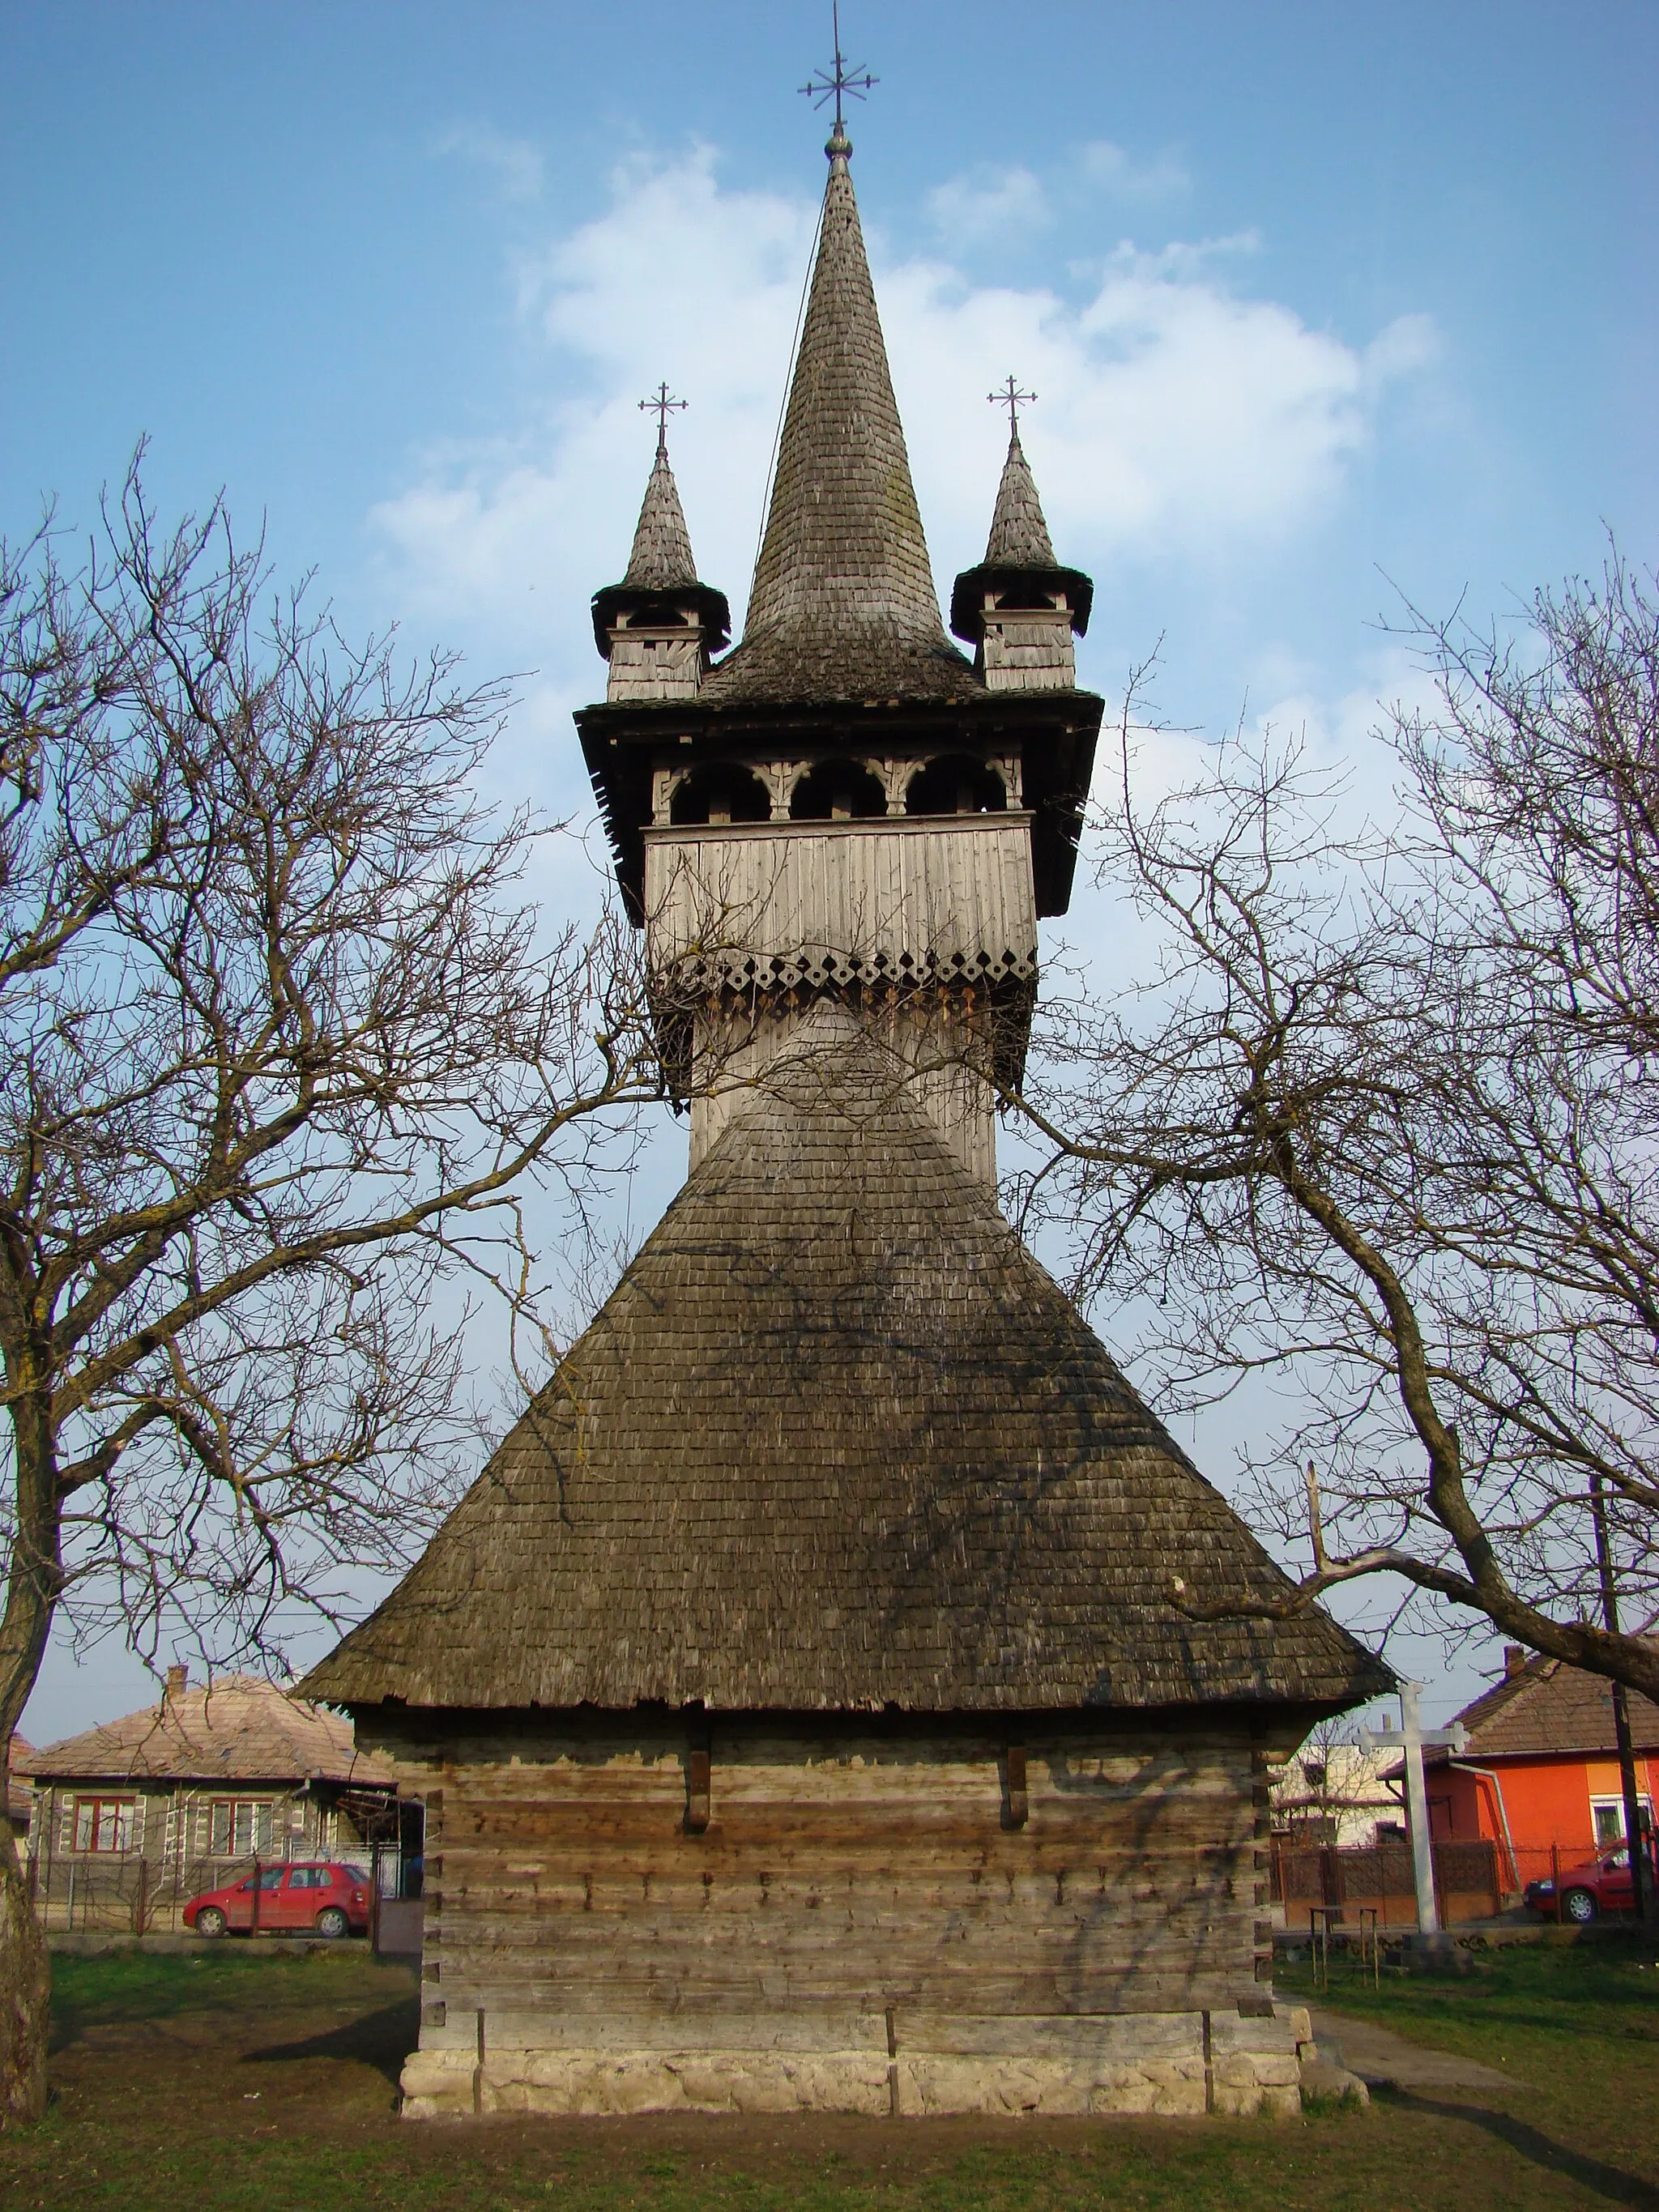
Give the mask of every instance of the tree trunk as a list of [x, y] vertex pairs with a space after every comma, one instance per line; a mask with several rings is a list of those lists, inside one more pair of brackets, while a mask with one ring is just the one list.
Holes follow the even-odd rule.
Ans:
[[[61, 1512], [50, 1393], [38, 1380], [50, 1370], [42, 1346], [32, 1341], [27, 1358], [20, 1358], [15, 1334], [6, 1329], [5, 1364], [14, 1447], [15, 1512], [4, 1611], [0, 1615], [0, 2129], [37, 2122], [46, 2114], [51, 1960], [45, 1932], [32, 1907], [7, 1812], [8, 1759], [11, 1740], [39, 1672], [64, 1578], [61, 1563]], [[0, 1319], [15, 1310], [0, 1276]]]
[[[9, 1822], [0, 1811], [0, 2130], [42, 2119], [46, 2108], [46, 2058], [50, 1991], [50, 1958], [46, 1936], [28, 1898]], [[0, 1768], [0, 1788], [4, 1784], [3, 1768]]]

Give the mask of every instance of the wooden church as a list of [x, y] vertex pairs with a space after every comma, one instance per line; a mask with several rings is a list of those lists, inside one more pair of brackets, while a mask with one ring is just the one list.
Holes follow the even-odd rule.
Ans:
[[608, 1301], [400, 1587], [308, 1679], [428, 1808], [421, 2039], [402, 2079], [410, 2117], [509, 2112], [1192, 2112], [1294, 2109], [1305, 2017], [1273, 2008], [1263, 1855], [1268, 1760], [1389, 1678], [1327, 1616], [1194, 1621], [1176, 1607], [1173, 1577], [1208, 1601], [1282, 1592], [1282, 1574], [1169, 1435], [997, 1210], [989, 1066], [1019, 1067], [1036, 985], [1039, 919], [1066, 911], [1103, 702], [1076, 688], [1073, 642], [1090, 617], [1089, 579], [1058, 563], [1015, 425], [984, 559], [957, 579], [946, 641], [893, 394], [838, 116], [811, 286], [743, 641], [728, 653], [726, 600], [699, 580], [661, 436], [626, 575], [592, 601], [607, 697], [576, 717], [629, 908], [647, 935], [665, 1067], [691, 1108], [690, 1176]]

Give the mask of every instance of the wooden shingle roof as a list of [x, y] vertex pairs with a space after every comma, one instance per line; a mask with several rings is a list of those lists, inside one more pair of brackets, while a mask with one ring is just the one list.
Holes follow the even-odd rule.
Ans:
[[1055, 565], [1055, 557], [1036, 487], [1016, 428], [1012, 431], [997, 495], [983, 565], [987, 567], [1050, 568]]
[[983, 608], [988, 590], [1002, 593], [1015, 586], [1014, 605], [1043, 604], [1025, 596], [1033, 587], [1041, 593], [1063, 592], [1073, 629], [1079, 635], [1086, 634], [1093, 599], [1093, 581], [1080, 571], [1058, 565], [1034, 477], [1014, 425], [994, 505], [984, 561], [956, 577], [951, 606], [951, 626], [957, 635], [975, 643], [983, 635]]
[[998, 1711], [1273, 1700], [1341, 1708], [1388, 1686], [1387, 1672], [1327, 1616], [1195, 1623], [1174, 1608], [1170, 1573], [1203, 1598], [1284, 1590], [1280, 1571], [1141, 1402], [1092, 1333], [906, 1094], [894, 1061], [858, 1036], [846, 1011], [824, 1003], [693, 1174], [608, 1301], [405, 1581], [301, 1686], [338, 1704], [485, 1708], [702, 1701], [720, 1709]]
[[228, 1674], [205, 1686], [170, 1694], [161, 1702], [30, 1753], [21, 1770], [38, 1779], [291, 1783], [312, 1777], [342, 1784], [389, 1786], [394, 1778], [390, 1766], [374, 1754], [357, 1752], [349, 1723], [262, 1678]]
[[833, 158], [811, 289], [780, 445], [769, 514], [740, 645], [709, 674], [700, 696], [707, 702], [945, 699], [982, 695], [984, 687], [966, 659], [945, 640], [846, 159]]
[[[1553, 1658], [1536, 1656], [1473, 1702], [1457, 1716], [1468, 1732], [1468, 1753], [1474, 1757], [1532, 1756], [1577, 1753], [1613, 1757], [1616, 1748], [1610, 1684], [1603, 1678]], [[1659, 1706], [1633, 1689], [1627, 1693], [1632, 1730], [1638, 1751], [1659, 1752]]]
[[661, 591], [695, 586], [698, 580], [687, 526], [664, 439], [659, 439], [638, 520], [623, 584], [631, 588]]

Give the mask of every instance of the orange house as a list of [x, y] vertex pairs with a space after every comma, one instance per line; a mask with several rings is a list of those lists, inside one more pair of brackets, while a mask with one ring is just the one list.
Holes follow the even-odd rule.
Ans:
[[[1503, 1886], [1517, 1893], [1553, 1867], [1577, 1864], [1624, 1836], [1625, 1825], [1610, 1686], [1604, 1680], [1550, 1658], [1526, 1658], [1520, 1646], [1505, 1647], [1504, 1678], [1459, 1714], [1468, 1737], [1462, 1755], [1438, 1749], [1425, 1753], [1431, 1828], [1436, 1840], [1491, 1840], [1497, 1845]], [[1638, 1795], [1650, 1820], [1659, 1781], [1659, 1707], [1633, 1691], [1628, 1700], [1636, 1747]]]

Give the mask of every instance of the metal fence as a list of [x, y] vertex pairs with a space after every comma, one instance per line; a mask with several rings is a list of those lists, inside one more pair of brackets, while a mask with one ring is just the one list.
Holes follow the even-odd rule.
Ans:
[[[1284, 1907], [1286, 1927], [1309, 1925], [1320, 1908], [1342, 1908], [1357, 1917], [1360, 1910], [1376, 1910], [1381, 1927], [1415, 1928], [1417, 1917], [1413, 1855], [1407, 1844], [1343, 1848], [1275, 1842], [1272, 1852], [1272, 1895]], [[1497, 1916], [1508, 1900], [1508, 1867], [1500, 1868], [1498, 1848], [1489, 1841], [1435, 1843], [1432, 1850], [1437, 1906], [1443, 1926]]]

